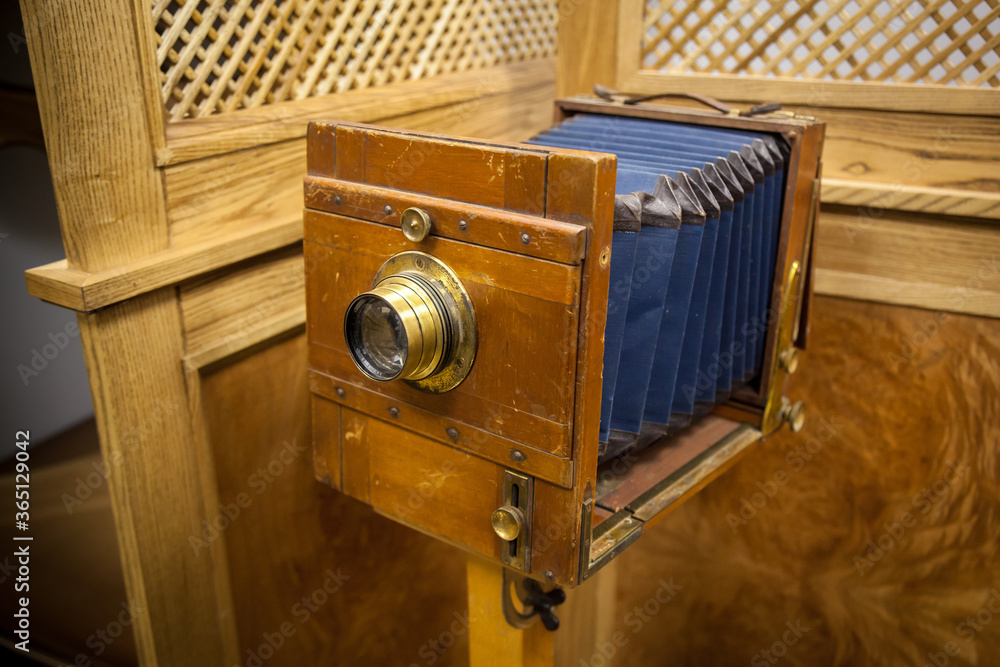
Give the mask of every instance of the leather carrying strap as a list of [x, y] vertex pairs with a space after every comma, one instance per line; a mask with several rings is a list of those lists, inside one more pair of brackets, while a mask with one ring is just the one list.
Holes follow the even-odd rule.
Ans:
[[[594, 88], [595, 95], [609, 101], [619, 101], [628, 106], [660, 99], [673, 98], [689, 99], [698, 102], [727, 115], [752, 116], [773, 112], [781, 109], [781, 103], [770, 103], [757, 105], [748, 110], [744, 111], [711, 97], [690, 93], [669, 92], [650, 95], [639, 95], [619, 92], [607, 87], [597, 84]], [[626, 98], [620, 101], [614, 98]]]

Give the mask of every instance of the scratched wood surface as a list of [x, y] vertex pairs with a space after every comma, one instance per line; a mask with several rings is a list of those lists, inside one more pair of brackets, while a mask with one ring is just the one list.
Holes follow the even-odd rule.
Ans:
[[[1000, 520], [996, 511], [1000, 500], [1000, 324], [998, 320], [823, 297], [816, 301], [811, 345], [788, 395], [808, 400], [809, 420], [800, 435], [784, 432], [757, 446], [740, 464], [655, 528], [621, 557], [615, 623], [628, 642], [616, 649], [615, 665], [658, 665], [668, 654], [675, 665], [773, 664], [760, 651], [768, 650], [785, 665], [922, 665], [952, 647], [948, 665], [1000, 664], [1000, 624], [995, 611], [1000, 605]], [[660, 581], [682, 586], [669, 604], [654, 601]], [[785, 624], [801, 623], [798, 638]]]
[[[468, 648], [463, 552], [381, 517], [364, 505], [315, 481], [313, 474], [304, 335], [279, 343], [205, 376], [203, 393], [218, 478], [220, 513], [235, 515], [220, 536], [227, 542], [243, 662], [278, 632], [287, 635], [269, 663], [286, 665], [329, 664], [426, 664], [427, 655], [436, 655], [436, 664], [464, 665]], [[457, 621], [453, 644], [439, 655], [429, 645]]]

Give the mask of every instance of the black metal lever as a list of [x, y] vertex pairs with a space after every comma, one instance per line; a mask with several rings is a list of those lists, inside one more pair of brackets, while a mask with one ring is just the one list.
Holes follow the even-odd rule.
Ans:
[[525, 581], [524, 585], [526, 597], [524, 603], [531, 611], [528, 616], [537, 614], [547, 630], [554, 631], [558, 629], [560, 623], [558, 617], [554, 614], [553, 608], [565, 602], [566, 598], [565, 592], [559, 587], [547, 592], [543, 591], [539, 583], [530, 579]]
[[[551, 632], [558, 629], [560, 622], [554, 611], [555, 607], [566, 601], [566, 594], [562, 589], [557, 587], [549, 591], [544, 591], [538, 582], [505, 568], [503, 575], [502, 595], [503, 611], [506, 620], [513, 628], [524, 629], [533, 624], [535, 615], [540, 618], [544, 627]], [[524, 611], [519, 610], [511, 598], [514, 593]]]

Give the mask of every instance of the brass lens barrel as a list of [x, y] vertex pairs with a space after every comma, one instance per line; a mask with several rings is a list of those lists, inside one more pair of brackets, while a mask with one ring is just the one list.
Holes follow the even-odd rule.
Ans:
[[477, 349], [476, 319], [472, 301], [458, 277], [448, 266], [433, 256], [419, 251], [405, 251], [392, 256], [380, 267], [373, 280], [371, 289], [352, 300], [344, 315], [344, 332], [348, 350], [356, 366], [369, 378], [381, 382], [400, 379], [424, 392], [441, 393], [452, 390], [464, 381], [472, 369]]
[[[437, 371], [449, 351], [452, 334], [448, 313], [440, 296], [428, 281], [415, 273], [403, 273], [384, 278], [370, 291], [356, 297], [348, 307], [345, 322], [349, 349], [358, 367], [370, 377], [378, 381], [389, 381], [394, 379], [415, 380], [424, 379]], [[362, 308], [374, 298], [392, 311], [389, 315], [402, 329], [405, 348], [397, 350], [397, 356], [402, 357], [402, 365], [395, 374], [373, 367], [363, 333], [355, 333], [362, 324], [358, 321]]]

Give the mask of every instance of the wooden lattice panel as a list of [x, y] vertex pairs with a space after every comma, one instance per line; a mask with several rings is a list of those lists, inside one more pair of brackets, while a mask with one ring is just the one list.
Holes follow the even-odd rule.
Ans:
[[643, 69], [671, 72], [741, 74], [782, 78], [936, 84], [975, 88], [1000, 88], [1000, 4], [995, 0], [933, 0], [920, 2], [905, 0], [791, 0], [652, 0], [646, 1], [641, 51]]
[[208, 0], [153, 0], [153, 11], [164, 102], [171, 120], [201, 117], [274, 103], [488, 67], [499, 64], [548, 57], [556, 52], [557, 0], [244, 0], [223, 2]]

